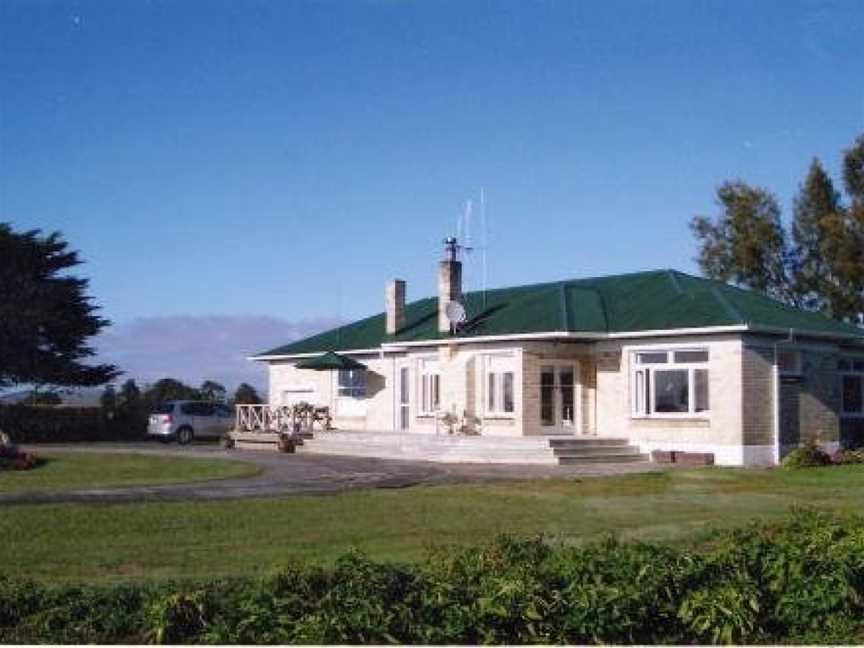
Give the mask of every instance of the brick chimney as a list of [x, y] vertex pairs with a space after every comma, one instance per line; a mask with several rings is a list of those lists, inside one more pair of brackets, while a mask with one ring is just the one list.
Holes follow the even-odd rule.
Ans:
[[439, 289], [438, 322], [438, 330], [442, 333], [451, 333], [451, 323], [445, 312], [446, 304], [452, 301], [462, 303], [463, 299], [462, 292], [462, 263], [456, 259], [459, 247], [456, 237], [445, 238], [445, 259], [439, 263], [438, 283]]
[[385, 300], [386, 302], [386, 333], [390, 335], [394, 334], [405, 326], [405, 315], [406, 281], [399, 279], [393, 279], [387, 283]]

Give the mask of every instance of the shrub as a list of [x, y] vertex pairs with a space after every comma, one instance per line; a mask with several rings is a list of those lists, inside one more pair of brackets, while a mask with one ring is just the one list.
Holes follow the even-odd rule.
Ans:
[[139, 416], [110, 416], [103, 408], [83, 407], [41, 407], [16, 404], [0, 406], [0, 429], [6, 431], [14, 442], [19, 444], [34, 443], [124, 440], [143, 439], [146, 432], [146, 419]]
[[787, 455], [782, 461], [782, 467], [790, 469], [794, 469], [823, 466], [831, 464], [831, 458], [814, 443], [811, 443], [794, 450]]
[[838, 450], [831, 458], [833, 463], [840, 465], [857, 464], [864, 463], [864, 449], [852, 450]]
[[178, 585], [54, 586], [0, 579], [0, 643], [89, 643], [328, 644], [391, 643], [419, 644], [854, 643], [864, 638], [864, 519], [799, 511], [780, 524], [755, 524], [739, 530], [715, 534], [708, 548], [700, 552], [674, 547], [606, 540], [583, 547], [556, 547], [540, 538], [526, 540], [504, 537], [486, 545], [464, 549], [443, 548], [418, 565], [379, 564], [354, 551], [330, 568], [294, 562], [271, 578], [227, 580]]

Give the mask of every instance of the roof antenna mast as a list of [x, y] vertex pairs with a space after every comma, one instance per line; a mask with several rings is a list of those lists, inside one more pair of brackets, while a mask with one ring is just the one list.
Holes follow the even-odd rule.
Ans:
[[485, 190], [482, 186], [480, 189], [480, 214], [482, 238], [481, 239], [481, 284], [482, 306], [485, 311], [486, 305], [487, 275], [487, 250], [488, 246], [487, 225]]

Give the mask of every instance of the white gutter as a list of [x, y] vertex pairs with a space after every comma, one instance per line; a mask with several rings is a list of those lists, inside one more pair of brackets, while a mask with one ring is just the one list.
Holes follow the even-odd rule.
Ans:
[[[287, 359], [300, 359], [320, 356], [323, 352], [319, 351], [317, 352], [290, 354], [266, 355], [250, 356], [246, 360], [255, 361], [267, 361]], [[337, 352], [342, 355], [373, 355], [381, 353], [382, 347], [377, 347], [370, 349], [362, 349], [341, 351]]]
[[750, 327], [751, 331], [758, 333], [776, 334], [785, 335], [790, 331], [794, 331], [798, 337], [824, 338], [826, 339], [847, 340], [864, 344], [864, 328], [862, 328], [860, 335], [849, 333], [832, 333], [812, 331], [804, 329], [761, 326], [758, 325]]
[[601, 340], [700, 334], [713, 334], [733, 332], [741, 332], [751, 330], [749, 326], [745, 324], [724, 326], [684, 328], [611, 333], [599, 332], [577, 332], [563, 331], [532, 333], [449, 338], [401, 342], [381, 345], [386, 349], [395, 351], [399, 347], [436, 346], [451, 344], [463, 344], [504, 341], [557, 339], [570, 340]]
[[[610, 333], [602, 332], [581, 332], [559, 331], [532, 333], [446, 338], [386, 343], [377, 348], [365, 349], [339, 350], [342, 355], [379, 355], [383, 353], [395, 353], [416, 347], [430, 347], [452, 344], [463, 344], [526, 340], [561, 340], [588, 341], [688, 335], [709, 335], [726, 333], [749, 332], [771, 334], [786, 334], [790, 329], [743, 324], [720, 326], [649, 330]], [[860, 337], [850, 333], [828, 333], [796, 329], [796, 335], [806, 337], [847, 340], [864, 344], [864, 328]], [[312, 353], [252, 356], [247, 359], [253, 361], [267, 361], [301, 359], [320, 355], [321, 351]]]

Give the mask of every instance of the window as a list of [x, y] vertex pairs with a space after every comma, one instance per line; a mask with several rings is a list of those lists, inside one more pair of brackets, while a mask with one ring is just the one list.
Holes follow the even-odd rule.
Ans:
[[484, 400], [486, 413], [497, 415], [512, 415], [515, 410], [515, 399], [514, 376], [512, 356], [498, 355], [490, 355], [485, 358], [486, 375], [485, 380], [485, 391]]
[[842, 388], [842, 398], [841, 411], [843, 415], [857, 417], [864, 417], [864, 360], [845, 358], [838, 360], [838, 368], [841, 372]]
[[792, 350], [779, 350], [777, 356], [778, 370], [781, 375], [800, 375], [802, 371], [801, 355], [800, 351]]
[[351, 370], [339, 370], [338, 375], [338, 384], [337, 393], [339, 397], [354, 398], [365, 398], [367, 391], [366, 381], [367, 375], [365, 370], [359, 369]]
[[710, 412], [709, 389], [709, 372], [708, 367], [709, 353], [708, 349], [683, 349], [679, 350], [640, 352], [636, 352], [631, 384], [631, 401], [633, 415], [639, 417], [666, 417], [704, 415]]
[[440, 411], [440, 374], [437, 360], [420, 360], [420, 408], [422, 414], [432, 414]]

